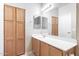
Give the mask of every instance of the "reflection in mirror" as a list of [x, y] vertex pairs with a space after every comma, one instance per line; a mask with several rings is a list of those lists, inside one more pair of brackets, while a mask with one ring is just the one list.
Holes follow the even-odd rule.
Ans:
[[37, 17], [32, 17], [34, 18], [34, 22], [33, 26], [34, 24], [34, 29], [40, 29], [41, 27], [41, 19], [40, 18], [42, 17], [39, 16]]
[[46, 17], [42, 17], [42, 29], [47, 29], [48, 26], [47, 25], [48, 21], [47, 23], [47, 18]]

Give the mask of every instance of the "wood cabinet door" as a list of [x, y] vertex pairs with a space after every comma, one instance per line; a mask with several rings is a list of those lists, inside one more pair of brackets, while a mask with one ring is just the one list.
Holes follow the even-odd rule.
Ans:
[[10, 56], [11, 54], [11, 56], [14, 55], [15, 55], [15, 22], [11, 21], [5, 21], [4, 24], [5, 28], [4, 26], [5, 30], [4, 28], [4, 40], [5, 38], [4, 42], [5, 40], [4, 47], [5, 45], [4, 50], [4, 55]]
[[41, 42], [41, 46], [40, 51], [41, 49], [40, 54], [42, 56], [49, 56], [49, 45], [43, 42]]
[[17, 20], [15, 21], [24, 21], [25, 17], [25, 10], [23, 9], [17, 8], [16, 10]]
[[52, 17], [52, 35], [54, 35], [58, 36], [58, 18], [56, 17]]
[[15, 20], [15, 8], [11, 6], [7, 5], [4, 5], [4, 18], [5, 20], [9, 20], [10, 21]]
[[19, 55], [24, 54], [25, 50], [25, 36], [24, 31], [25, 33], [24, 26], [24, 22], [16, 22], [16, 55]]
[[34, 55], [39, 56], [40, 54], [40, 41], [34, 38], [32, 38], [32, 53], [33, 51]]
[[49, 46], [50, 50], [49, 51], [49, 55], [52, 56], [62, 56], [63, 54], [63, 52], [52, 46]]

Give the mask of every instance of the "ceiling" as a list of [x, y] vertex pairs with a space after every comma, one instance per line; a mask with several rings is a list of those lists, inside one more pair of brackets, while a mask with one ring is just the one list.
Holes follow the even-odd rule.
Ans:
[[[54, 4], [55, 9], [56, 8], [59, 8], [64, 6], [70, 3], [52, 3], [50, 4]], [[47, 4], [49, 3], [41, 3], [41, 8], [42, 8]]]

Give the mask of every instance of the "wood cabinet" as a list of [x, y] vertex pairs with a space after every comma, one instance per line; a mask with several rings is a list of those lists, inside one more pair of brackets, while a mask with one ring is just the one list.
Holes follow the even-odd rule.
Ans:
[[34, 55], [39, 56], [40, 54], [40, 41], [34, 38], [32, 38], [32, 53], [33, 51]]
[[75, 47], [74, 47], [67, 51], [64, 51], [57, 48], [48, 44], [44, 42], [42, 42], [42, 41], [32, 37], [32, 51], [34, 55], [39, 56], [64, 56], [68, 55], [68, 56], [72, 54], [76, 55], [75, 54]]
[[40, 50], [40, 55], [43, 56], [48, 56], [49, 54], [49, 45], [43, 42], [41, 42], [40, 47], [41, 45]]
[[61, 56], [62, 55], [62, 51], [59, 50], [53, 47], [48, 44], [41, 41], [37, 39], [32, 37], [32, 51], [34, 55], [39, 56]]
[[52, 35], [54, 35], [58, 36], [58, 18], [53, 16], [52, 17]]
[[52, 46], [49, 46], [50, 50], [49, 51], [49, 55], [52, 56], [62, 56], [63, 52], [60, 50]]
[[[8, 56], [7, 55], [10, 56], [10, 55], [13, 56], [13, 55], [21, 55], [21, 54], [24, 54], [25, 51], [25, 30], [24, 30], [25, 28], [24, 27], [26, 26], [24, 25], [25, 23], [24, 24], [25, 14], [24, 13], [25, 13], [25, 10], [24, 9], [18, 8], [17, 7], [12, 7], [12, 6], [4, 5], [4, 14], [5, 16], [4, 16], [4, 55]], [[20, 18], [21, 18], [22, 21], [20, 21]], [[20, 10], [21, 10], [21, 13]], [[19, 18], [19, 17], [21, 17]], [[19, 20], [17, 21], [17, 20]], [[17, 15], [18, 14], [18, 15]]]

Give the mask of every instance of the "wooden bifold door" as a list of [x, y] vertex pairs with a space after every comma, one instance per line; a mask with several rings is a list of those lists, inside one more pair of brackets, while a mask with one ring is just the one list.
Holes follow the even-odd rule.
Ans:
[[25, 36], [24, 31], [24, 10], [22, 9], [17, 8], [16, 11], [17, 16], [16, 14], [17, 18], [16, 16], [17, 20], [16, 18], [16, 43], [17, 41], [16, 46], [16, 54], [19, 55], [24, 53], [25, 51], [24, 52], [25, 48], [24, 50], [25, 45], [24, 41], [25, 43], [24, 38], [24, 34]]
[[4, 5], [4, 55], [8, 56], [12, 56], [24, 54], [25, 52], [25, 29], [24, 31], [25, 27], [25, 22], [24, 24], [25, 20], [24, 21], [25, 17], [25, 10], [20, 8], [13, 7], [8, 5]]

